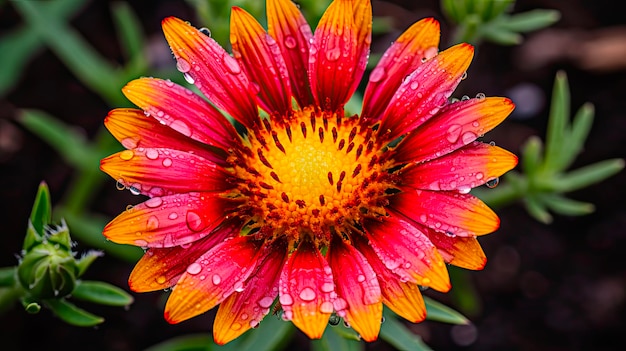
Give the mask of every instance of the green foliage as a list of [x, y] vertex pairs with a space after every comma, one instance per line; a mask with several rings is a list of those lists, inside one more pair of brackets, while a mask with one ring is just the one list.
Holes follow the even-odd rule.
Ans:
[[498, 188], [490, 191], [475, 191], [476, 195], [492, 206], [501, 206], [520, 199], [522, 200], [529, 214], [542, 223], [550, 223], [553, 218], [550, 212], [570, 216], [584, 215], [594, 211], [593, 204], [582, 202], [565, 197], [563, 194], [595, 184], [621, 171], [624, 167], [624, 159], [614, 159], [602, 161], [573, 170], [568, 169], [582, 150], [593, 123], [593, 108], [591, 104], [585, 104], [577, 112], [570, 122], [570, 95], [565, 72], [559, 72], [556, 77], [553, 92], [545, 146], [539, 137], [532, 137], [524, 144], [520, 161], [522, 173], [513, 171], [504, 175], [505, 183]]
[[476, 45], [485, 40], [502, 45], [513, 45], [521, 43], [522, 39], [521, 33], [534, 31], [551, 25], [559, 20], [560, 16], [559, 12], [554, 10], [545, 10], [539, 9], [517, 14], [510, 15], [515, 2], [514, 0], [441, 0], [442, 10], [448, 19], [457, 25], [453, 43], [467, 42]]

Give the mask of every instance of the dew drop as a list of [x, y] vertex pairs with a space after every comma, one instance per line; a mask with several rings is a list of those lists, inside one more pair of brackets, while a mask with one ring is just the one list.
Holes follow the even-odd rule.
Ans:
[[128, 137], [121, 140], [121, 144], [127, 149], [133, 149], [137, 147], [139, 142], [137, 139], [129, 137]]
[[462, 186], [460, 186], [457, 188], [458, 192], [462, 194], [466, 194], [470, 192], [471, 191], [471, 187], [466, 185]]
[[293, 300], [291, 296], [288, 294], [281, 294], [279, 298], [279, 302], [284, 306], [289, 306], [293, 304]]
[[134, 156], [134, 152], [131, 150], [123, 150], [119, 155], [119, 157], [123, 160], [127, 161], [133, 158]]
[[211, 37], [211, 32], [208, 28], [204, 27], [203, 27], [199, 29], [200, 32], [205, 35], [209, 37]]
[[252, 319], [249, 323], [250, 327], [253, 328], [253, 329], [258, 327], [259, 323], [259, 321], [254, 319]]
[[465, 101], [469, 100], [469, 96], [465, 95], [464, 94], [461, 98], [461, 101]]
[[269, 297], [267, 296], [258, 301], [259, 306], [263, 308], [269, 308], [272, 304], [274, 299], [271, 297]]
[[416, 81], [414, 81], [410, 83], [410, 89], [415, 90], [419, 87], [419, 83]]
[[125, 186], [122, 179], [118, 179], [116, 182], [116, 189], [119, 190], [125, 190], [126, 187]]
[[380, 66], [373, 69], [369, 77], [369, 81], [375, 83], [380, 81], [385, 78], [386, 72], [384, 68], [385, 67]]
[[333, 306], [332, 302], [328, 301], [324, 301], [320, 306], [320, 312], [325, 313], [332, 313], [333, 311]]
[[234, 284], [234, 291], [237, 292], [242, 292], [244, 290], [244, 286], [242, 281], [239, 281]]
[[420, 221], [424, 223], [428, 222], [427, 221], [427, 216], [425, 214], [421, 214], [423, 215], [420, 215]]
[[339, 297], [340, 298], [336, 298], [333, 302], [333, 306], [336, 311], [342, 311], [346, 309], [347, 307], [347, 303], [344, 299]]
[[462, 126], [458, 124], [453, 124], [448, 128], [447, 133], [447, 137], [448, 142], [452, 143], [456, 143], [458, 140], [461, 134], [462, 130]]
[[150, 199], [149, 198], [146, 202], [145, 200], [145, 205], [150, 208], [155, 208], [159, 206], [163, 203], [162, 199], [159, 197], [154, 197]]
[[151, 216], [147, 219], [146, 226], [146, 230], [148, 231], [152, 231], [158, 228], [159, 226], [159, 221], [157, 217], [155, 216]]
[[142, 239], [138, 239], [134, 241], [135, 245], [139, 247], [146, 248], [148, 246], [148, 242], [145, 240]]
[[334, 314], [330, 316], [329, 319], [328, 323], [332, 326], [334, 326], [338, 325], [341, 321], [341, 317], [340, 317], [337, 315]]
[[189, 63], [189, 62], [182, 58], [179, 58], [177, 61], [176, 68], [182, 73], [190, 72], [191, 66]]
[[162, 165], [165, 167], [170, 167], [172, 164], [172, 160], [170, 158], [166, 158], [162, 161]]
[[465, 145], [470, 143], [476, 139], [477, 137], [478, 136], [474, 133], [469, 131], [462, 134], [462, 141]]
[[467, 72], [464, 72], [461, 77], [461, 80], [465, 80], [467, 77]]
[[146, 152], [146, 157], [149, 159], [153, 160], [158, 158], [159, 154], [157, 150], [153, 149], [148, 149]]
[[485, 184], [487, 187], [491, 188], [495, 188], [499, 183], [499, 179], [497, 176], [496, 178], [492, 178], [488, 180]]
[[166, 281], [166, 277], [164, 276], [158, 276], [156, 279], [157, 284], [161, 285], [165, 283]]
[[141, 194], [141, 190], [138, 188], [134, 186], [132, 186], [129, 188], [129, 192], [130, 191], [132, 195], [139, 195]]
[[306, 301], [311, 301], [315, 299], [316, 295], [315, 291], [311, 288], [310, 287], [306, 287], [300, 292], [299, 296], [301, 300]]
[[361, 274], [359, 276], [358, 274], [357, 280], [358, 282], [362, 282], [365, 281], [365, 276]]
[[477, 174], [476, 172], [475, 178], [478, 180], [482, 179], [484, 176], [482, 172], [478, 172]]
[[187, 123], [181, 120], [174, 120], [170, 125], [171, 128], [180, 133], [186, 136], [191, 136], [191, 130]]
[[341, 53], [341, 51], [339, 47], [333, 47], [335, 48], [329, 49], [327, 50], [326, 54], [326, 58], [330, 61], [335, 61], [340, 57]]
[[285, 37], [284, 43], [286, 47], [290, 49], [294, 49], [297, 45], [297, 41], [296, 40], [293, 36], [289, 35]]
[[484, 100], [486, 97], [484, 93], [479, 93], [475, 95], [476, 99], [480, 100]]
[[175, 212], [173, 212], [169, 214], [168, 217], [170, 220], [174, 220], [178, 218], [178, 214]]
[[321, 287], [321, 291], [324, 292], [328, 293], [333, 291], [334, 289], [334, 284], [330, 282], [325, 282]]
[[241, 329], [242, 327], [243, 326], [239, 323], [233, 323], [230, 328], [231, 328], [231, 329], [236, 331]]
[[424, 51], [424, 57], [427, 61], [428, 60], [438, 55], [438, 48], [433, 46], [428, 48]]
[[231, 74], [236, 74], [234, 75], [241, 73], [241, 68], [238, 62], [232, 57], [227, 53], [224, 53], [223, 57], [223, 61], [227, 69]]
[[190, 84], [194, 84], [195, 82], [194, 78], [190, 75], [188, 73], [184, 73], [183, 76], [186, 82]]
[[221, 278], [218, 274], [214, 274], [212, 277], [212, 283], [215, 285], [219, 285], [221, 282]]
[[202, 266], [199, 263], [195, 262], [189, 265], [186, 270], [188, 274], [195, 275], [199, 274], [202, 270]]
[[196, 212], [192, 211], [188, 211], [186, 215], [186, 222], [189, 229], [196, 232], [200, 231], [205, 228], [205, 226], [201, 217]]

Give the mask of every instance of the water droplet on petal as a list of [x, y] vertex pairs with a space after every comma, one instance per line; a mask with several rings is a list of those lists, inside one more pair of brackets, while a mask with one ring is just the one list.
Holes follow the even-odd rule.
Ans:
[[415, 90], [419, 87], [419, 82], [415, 81], [414, 81], [410, 83], [410, 89]]
[[145, 203], [145, 205], [150, 208], [155, 208], [159, 206], [163, 203], [162, 199], [159, 197], [154, 197], [150, 199], [148, 199]]
[[362, 282], [365, 281], [365, 276], [361, 274], [359, 276], [358, 274], [357, 280], [358, 282]]
[[284, 306], [289, 306], [293, 304], [293, 300], [291, 296], [288, 294], [281, 294], [279, 298], [279, 302]]
[[124, 181], [122, 179], [118, 179], [116, 182], [116, 189], [119, 190], [125, 190], [126, 186], [125, 188]]
[[212, 283], [215, 285], [219, 285], [221, 282], [221, 278], [218, 274], [214, 274], [212, 277]]
[[138, 145], [139, 140], [138, 140], [134, 138], [128, 137], [121, 140], [121, 144], [127, 149], [133, 149], [137, 147]]
[[189, 71], [191, 68], [191, 64], [190, 66], [189, 62], [182, 58], [179, 58], [177, 61], [176, 67], [181, 73], [185, 73]]
[[465, 145], [470, 143], [476, 139], [477, 137], [478, 136], [474, 133], [469, 131], [462, 134], [462, 141]]
[[159, 226], [159, 221], [157, 217], [155, 216], [151, 216], [147, 219], [146, 226], [146, 230], [148, 231], [152, 231], [158, 228]]
[[153, 149], [148, 149], [146, 152], [146, 157], [149, 159], [153, 160], [158, 158], [159, 154], [157, 150]]
[[127, 161], [133, 158], [134, 156], [134, 152], [131, 150], [123, 150], [119, 155], [119, 157], [123, 160]]
[[484, 93], [479, 93], [475, 95], [476, 99], [480, 100], [484, 100], [486, 97]]
[[160, 276], [156, 278], [156, 279], [157, 284], [161, 284], [160, 285], [165, 283], [166, 281], [166, 277], [164, 276]]
[[333, 47], [335, 48], [329, 49], [327, 50], [326, 54], [326, 58], [330, 61], [335, 61], [340, 57], [341, 53], [341, 51], [339, 47]]
[[325, 313], [332, 313], [333, 311], [333, 306], [332, 302], [328, 301], [324, 301], [320, 306], [320, 312]]
[[204, 27], [203, 27], [199, 29], [200, 32], [205, 35], [209, 37], [211, 37], [211, 32], [208, 28]]
[[260, 306], [263, 308], [269, 308], [272, 304], [274, 300], [272, 297], [265, 297], [258, 301], [259, 306]]
[[324, 292], [328, 293], [333, 291], [334, 289], [334, 284], [329, 282], [325, 282], [321, 287], [321, 291]]
[[497, 176], [496, 178], [492, 178], [485, 183], [486, 186], [490, 188], [495, 188], [499, 183], [499, 179]]
[[241, 68], [238, 62], [232, 57], [227, 53], [224, 53], [223, 58], [223, 62], [230, 73], [235, 75], [241, 73]]
[[196, 212], [192, 211], [188, 211], [186, 217], [186, 222], [189, 229], [196, 232], [200, 231], [205, 228], [204, 222], [203, 221], [201, 217]]
[[170, 167], [172, 164], [172, 160], [170, 158], [166, 158], [162, 161], [162, 165], [165, 167]]
[[306, 301], [311, 301], [315, 299], [316, 295], [315, 291], [311, 288], [310, 287], [306, 287], [301, 291], [299, 295], [301, 300]]
[[461, 77], [461, 80], [465, 80], [467, 77], [467, 72], [464, 72]]
[[170, 125], [171, 128], [180, 133], [186, 136], [191, 136], [191, 130], [187, 123], [181, 120], [174, 120]]
[[427, 216], [425, 214], [421, 214], [423, 215], [420, 215], [420, 221], [424, 223], [428, 222], [427, 221]]
[[244, 289], [243, 281], [239, 281], [234, 284], [234, 290], [237, 292], [242, 292]]
[[457, 124], [453, 124], [448, 128], [447, 133], [447, 137], [448, 142], [452, 143], [456, 143], [458, 140], [461, 134], [462, 130], [462, 126]]
[[202, 271], [202, 267], [199, 263], [195, 262], [193, 263], [191, 263], [187, 268], [187, 273], [192, 275], [196, 275]]
[[470, 192], [471, 191], [471, 187], [464, 185], [465, 186], [460, 186], [457, 188], [458, 192], [462, 194], [466, 194]]
[[427, 61], [428, 60], [438, 55], [439, 50], [438, 49], [438, 48], [433, 46], [428, 48], [424, 51], [424, 57]]
[[339, 316], [334, 314], [329, 317], [329, 322], [328, 322], [331, 326], [335, 326], [339, 324], [341, 321], [341, 317], [339, 317]]
[[369, 81], [375, 83], [380, 81], [385, 78], [386, 74], [384, 67], [380, 66], [373, 69], [369, 77]]
[[190, 84], [194, 84], [195, 82], [194, 78], [190, 75], [188, 73], [184, 73], [183, 76], [186, 82]]
[[290, 49], [294, 49], [297, 45], [297, 41], [296, 40], [293, 36], [289, 35], [285, 37], [284, 42], [285, 46]]
[[339, 297], [340, 298], [336, 298], [333, 302], [333, 306], [335, 310], [335, 311], [339, 312], [345, 310], [347, 307], [347, 303], [344, 299]]
[[250, 327], [253, 328], [253, 329], [258, 327], [259, 323], [259, 321], [254, 319], [252, 319], [249, 323]]

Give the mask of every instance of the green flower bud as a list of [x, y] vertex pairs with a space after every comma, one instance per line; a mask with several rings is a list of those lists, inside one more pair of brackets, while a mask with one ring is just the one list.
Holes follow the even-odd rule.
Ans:
[[78, 269], [75, 259], [72, 253], [60, 244], [56, 243], [44, 242], [34, 247], [26, 253], [19, 265], [17, 270], [19, 281], [32, 297], [44, 299], [49, 298], [57, 298], [65, 296], [71, 293], [75, 286]]

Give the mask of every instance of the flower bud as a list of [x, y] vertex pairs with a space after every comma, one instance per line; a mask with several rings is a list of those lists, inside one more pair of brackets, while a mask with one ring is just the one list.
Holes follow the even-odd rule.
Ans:
[[71, 293], [74, 289], [78, 267], [72, 253], [61, 245], [48, 242], [44, 242], [34, 247], [26, 253], [20, 263], [17, 271], [19, 280], [23, 287], [29, 292], [32, 297], [45, 299], [62, 297]]

